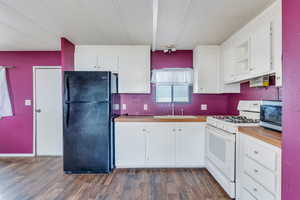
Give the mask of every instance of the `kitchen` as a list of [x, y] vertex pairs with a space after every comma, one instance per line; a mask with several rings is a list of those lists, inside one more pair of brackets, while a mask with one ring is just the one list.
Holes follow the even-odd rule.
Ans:
[[[3, 114], [0, 123], [0, 180], [3, 199], [67, 199], [71, 198], [112, 199], [296, 199], [297, 172], [294, 172], [297, 160], [290, 157], [297, 154], [294, 131], [289, 131], [289, 125], [297, 131], [296, 113], [289, 113], [297, 105], [296, 98], [297, 80], [293, 62], [298, 57], [285, 60], [285, 53], [289, 56], [290, 51], [295, 51], [294, 43], [287, 38], [286, 30], [296, 33], [284, 20], [286, 9], [294, 9], [279, 0], [243, 4], [238, 1], [225, 1], [220, 4], [199, 2], [181, 3], [159, 2], [155, 0], [150, 2], [136, 2], [140, 9], [136, 14], [141, 18], [134, 17], [128, 14], [130, 6], [120, 2], [101, 8], [107, 18], [109, 9], [118, 10], [122, 29], [111, 34], [112, 29], [103, 30], [97, 26], [91, 28], [85, 23], [88, 17], [79, 15], [75, 18], [82, 26], [66, 26], [67, 31], [59, 41], [49, 33], [43, 37], [39, 36], [43, 30], [35, 27], [37, 40], [48, 42], [46, 49], [41, 42], [33, 43], [27, 49], [28, 39], [15, 46], [9, 45], [1, 47], [0, 58], [5, 84], [1, 85], [11, 101], [11, 114]], [[42, 5], [37, 5], [37, 13], [32, 13], [33, 5], [27, 6], [21, 2], [13, 1], [1, 4], [6, 17], [15, 17], [14, 26], [20, 28], [31, 25], [29, 20], [22, 21], [24, 25], [15, 22], [22, 19], [20, 13], [37, 21], [37, 16], [42, 17]], [[57, 28], [71, 21], [71, 14], [64, 13], [67, 6], [75, 12], [80, 5], [96, 17], [96, 9], [82, 1], [78, 6], [64, 0], [61, 5], [45, 3], [49, 8], [56, 9], [68, 17], [59, 22]], [[205, 16], [212, 20], [210, 29], [207, 23], [197, 28], [204, 20], [198, 22], [196, 17]], [[49, 17], [40, 18], [46, 26], [54, 27], [54, 14], [51, 22]], [[214, 18], [221, 11], [227, 26]], [[211, 9], [211, 13], [197, 13], [194, 8], [203, 6], [202, 10]], [[241, 15], [245, 17], [230, 24], [233, 14]], [[101, 32], [101, 37], [90, 31], [90, 37], [84, 37], [89, 29]], [[20, 184], [15, 185], [19, 173], [22, 179]], [[294, 49], [285, 51], [285, 42]], [[232, 5], [239, 5], [241, 10], [233, 9]], [[99, 20], [109, 27], [104, 17]], [[141, 24], [139, 33], [136, 29], [136, 24]], [[29, 182], [38, 180], [38, 185]], [[201, 35], [190, 35], [193, 31]], [[18, 15], [13, 14], [14, 9], [18, 11]], [[106, 92], [99, 96], [99, 90]], [[61, 84], [65, 90], [61, 94]]]

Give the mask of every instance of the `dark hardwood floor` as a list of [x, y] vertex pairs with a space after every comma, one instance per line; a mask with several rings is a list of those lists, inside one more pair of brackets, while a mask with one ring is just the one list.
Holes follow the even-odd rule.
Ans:
[[113, 174], [105, 175], [100, 174], [82, 175], [65, 175], [62, 170], [62, 159], [57, 157], [40, 157], [38, 158], [0, 158], [0, 200], [45, 200], [49, 199], [54, 200], [114, 200], [174, 200], [178, 199], [187, 200], [225, 200], [229, 199], [222, 189], [205, 169], [116, 169]]

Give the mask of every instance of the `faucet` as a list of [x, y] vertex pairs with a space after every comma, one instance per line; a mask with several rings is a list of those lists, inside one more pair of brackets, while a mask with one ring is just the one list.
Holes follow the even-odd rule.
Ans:
[[171, 110], [173, 117], [175, 114], [175, 103], [173, 102], [171, 102], [171, 106], [172, 112]]

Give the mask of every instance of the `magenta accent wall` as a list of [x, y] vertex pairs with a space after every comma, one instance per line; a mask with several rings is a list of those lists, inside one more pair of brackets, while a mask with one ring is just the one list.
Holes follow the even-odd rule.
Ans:
[[32, 153], [33, 139], [33, 115], [32, 106], [24, 106], [24, 100], [27, 99], [33, 100], [33, 76], [32, 66], [60, 66], [61, 60], [60, 51], [36, 52], [32, 51], [18, 52], [2, 52], [0, 54], [0, 65], [13, 66], [17, 68], [9, 69], [7, 71], [7, 75], [9, 88], [13, 107], [14, 116], [0, 119], [0, 153]]
[[65, 38], [61, 38], [61, 62], [62, 70], [65, 71], [73, 71], [74, 69], [74, 61], [75, 45], [67, 39]]
[[[192, 102], [189, 104], [179, 104], [175, 106], [176, 114], [180, 114], [182, 109], [184, 109], [184, 114], [189, 115], [203, 115], [228, 114], [228, 95], [206, 95], [194, 94], [192, 97]], [[121, 94], [121, 104], [127, 104], [127, 109], [121, 111], [121, 114], [138, 115], [162, 115], [171, 114], [171, 108], [170, 104], [159, 104], [155, 103], [155, 95], [154, 90], [152, 85], [151, 94]], [[157, 51], [151, 54], [151, 69], [157, 69], [169, 67], [192, 68], [193, 64], [193, 50], [180, 50], [170, 54], [165, 54], [161, 51]], [[208, 111], [200, 111], [200, 104], [208, 104]], [[144, 104], [148, 104], [148, 111], [143, 111]]]
[[234, 115], [238, 114], [238, 110], [236, 109], [239, 101], [242, 100], [281, 100], [282, 98], [282, 88], [279, 88], [275, 86], [275, 82], [274, 77], [270, 77], [270, 86], [265, 88], [250, 88], [249, 86], [249, 82], [243, 83], [241, 85], [241, 92], [238, 94], [233, 94], [229, 95], [228, 104], [228, 114], [234, 114]]
[[300, 87], [300, 22], [299, 24], [300, 16], [300, 0], [283, 0], [283, 73], [283, 155], [282, 192], [282, 200], [298, 200], [300, 196], [300, 172], [299, 168], [300, 164]]

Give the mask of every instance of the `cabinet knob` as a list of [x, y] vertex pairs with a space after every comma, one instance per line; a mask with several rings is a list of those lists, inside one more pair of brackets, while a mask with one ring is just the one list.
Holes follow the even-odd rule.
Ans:
[[171, 130], [174, 132], [177, 130], [175, 128]]
[[256, 150], [255, 149], [254, 154], [258, 154], [260, 153]]
[[177, 130], [181, 132], [183, 130], [181, 128]]
[[257, 188], [253, 188], [253, 191], [256, 192], [259, 190]]
[[260, 172], [256, 169], [254, 169], [254, 172], [256, 173]]
[[142, 129], [143, 132], [146, 132], [146, 129]]

